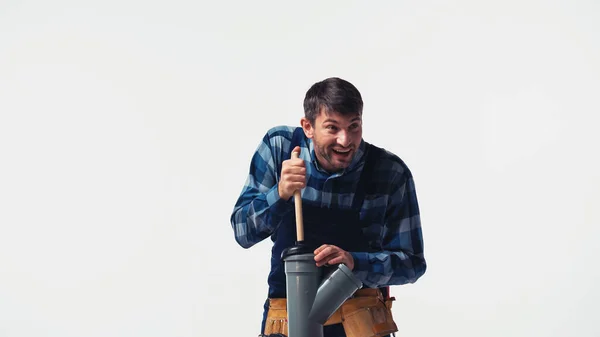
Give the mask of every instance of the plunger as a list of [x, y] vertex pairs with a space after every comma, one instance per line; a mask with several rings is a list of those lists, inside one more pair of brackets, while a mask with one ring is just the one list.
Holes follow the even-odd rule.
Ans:
[[[301, 190], [296, 190], [293, 195], [294, 196], [295, 210], [296, 233], [297, 237], [295, 243], [295, 245], [287, 248], [282, 252], [282, 257], [292, 255], [310, 253], [311, 251], [304, 241], [304, 230], [303, 223]], [[292, 159], [295, 159], [299, 158], [299, 151], [293, 151], [291, 155]]]

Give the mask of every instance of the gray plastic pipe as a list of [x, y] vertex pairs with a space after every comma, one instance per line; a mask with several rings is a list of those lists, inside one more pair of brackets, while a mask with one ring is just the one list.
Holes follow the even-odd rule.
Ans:
[[355, 277], [346, 265], [340, 263], [334, 271], [323, 277], [323, 269], [316, 266], [313, 253], [302, 253], [283, 256], [285, 263], [288, 322], [288, 337], [323, 337], [323, 326], [327, 320], [342, 304], [348, 298], [353, 295], [355, 291], [362, 287], [362, 282]]

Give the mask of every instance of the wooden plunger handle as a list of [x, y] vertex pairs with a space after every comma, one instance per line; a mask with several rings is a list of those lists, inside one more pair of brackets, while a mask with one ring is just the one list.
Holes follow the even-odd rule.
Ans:
[[[302, 208], [301, 191], [297, 189], [294, 193], [295, 211], [296, 222], [297, 238], [297, 242], [304, 242], [304, 230], [303, 225]], [[292, 158], [299, 158], [299, 155], [297, 151], [292, 151]]]

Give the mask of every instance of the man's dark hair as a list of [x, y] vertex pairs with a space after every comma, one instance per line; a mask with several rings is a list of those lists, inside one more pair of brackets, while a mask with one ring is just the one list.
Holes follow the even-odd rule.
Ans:
[[345, 116], [357, 114], [362, 117], [363, 103], [362, 98], [360, 93], [354, 85], [347, 81], [337, 77], [332, 77], [313, 84], [307, 92], [304, 101], [304, 106], [305, 116], [313, 125], [322, 107], [326, 108], [328, 112], [336, 112]]

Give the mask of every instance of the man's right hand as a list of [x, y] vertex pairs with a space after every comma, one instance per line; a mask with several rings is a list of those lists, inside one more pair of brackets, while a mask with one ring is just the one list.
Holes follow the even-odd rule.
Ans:
[[[306, 168], [303, 160], [299, 158], [295, 158], [282, 161], [282, 166], [281, 177], [278, 186], [278, 192], [281, 199], [288, 200], [293, 196], [294, 192], [305, 187], [306, 183]], [[296, 152], [300, 155], [300, 147], [296, 146], [292, 152]]]

